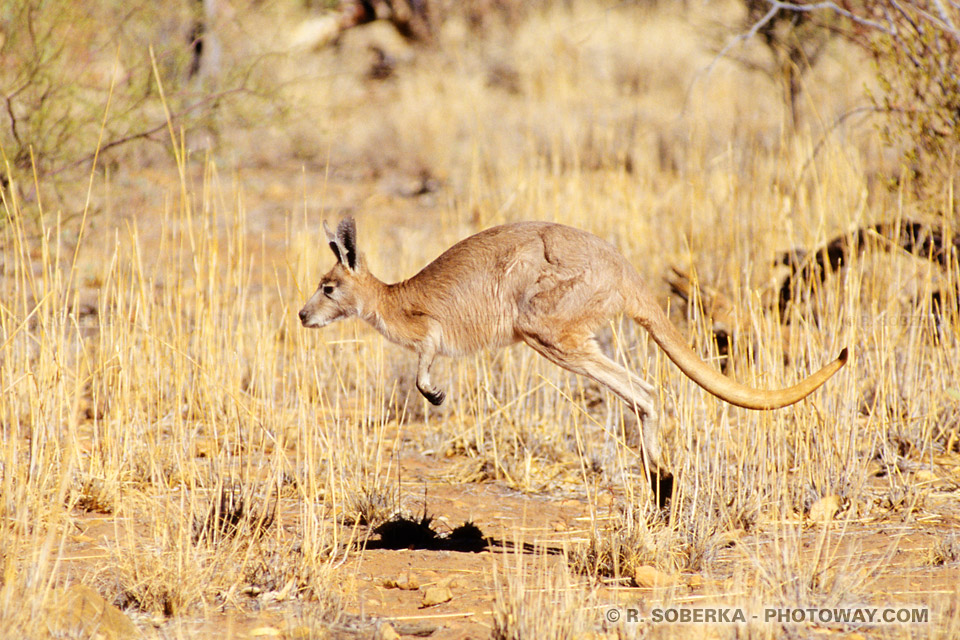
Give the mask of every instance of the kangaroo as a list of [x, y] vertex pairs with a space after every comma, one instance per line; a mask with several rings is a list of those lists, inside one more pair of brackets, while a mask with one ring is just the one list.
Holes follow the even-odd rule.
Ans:
[[639, 323], [682, 372], [711, 394], [740, 407], [759, 410], [783, 408], [805, 398], [843, 367], [847, 360], [846, 347], [833, 362], [793, 386], [780, 390], [759, 390], [731, 380], [704, 362], [689, 346], [653, 298], [638, 272], [611, 244], [590, 233], [567, 226], [545, 222], [520, 222], [490, 228], [458, 242], [410, 279], [388, 285], [371, 274], [357, 246], [355, 221], [348, 217], [340, 222], [335, 234], [324, 221], [324, 230], [337, 263], [321, 280], [317, 290], [298, 313], [303, 327], [320, 328], [342, 318], [357, 316], [374, 327], [389, 340], [416, 352], [419, 358], [416, 385], [421, 394], [434, 405], [443, 404], [446, 392], [432, 383], [429, 369], [437, 356], [459, 357], [484, 349], [497, 349], [522, 341], [556, 365], [606, 386], [636, 413], [642, 424], [642, 448], [656, 491], [657, 476], [668, 495], [672, 490], [672, 478], [662, 465], [653, 393], [654, 387], [602, 354], [594, 334], [613, 315], [624, 313]]

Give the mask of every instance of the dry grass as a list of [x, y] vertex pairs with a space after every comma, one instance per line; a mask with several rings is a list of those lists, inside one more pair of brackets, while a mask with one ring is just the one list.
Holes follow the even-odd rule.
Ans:
[[542, 550], [529, 560], [524, 553], [505, 553], [496, 567], [495, 582], [496, 599], [494, 603], [491, 638], [495, 640], [521, 640], [525, 638], [548, 638], [567, 639], [580, 638], [593, 631], [596, 625], [598, 607], [595, 590], [586, 585], [577, 583], [576, 576], [571, 576], [562, 564]]
[[[494, 637], [672, 637], [681, 627], [603, 622], [605, 606], [772, 606], [929, 605], [936, 624], [871, 628], [884, 637], [953, 637], [960, 629], [960, 604], [945, 592], [956, 574], [957, 413], [960, 383], [957, 313], [931, 315], [930, 292], [957, 289], [957, 273], [929, 269], [924, 260], [904, 255], [859, 257], [778, 319], [773, 256], [859, 225], [913, 215], [909, 197], [877, 187], [886, 167], [873, 129], [863, 125], [832, 134], [815, 155], [821, 125], [857, 102], [868, 67], [838, 50], [807, 78], [811, 129], [788, 134], [776, 86], [722, 61], [709, 76], [696, 75], [711, 60], [698, 35], [705, 27], [674, 9], [583, 3], [535, 11], [513, 34], [495, 27], [480, 39], [454, 20], [447, 23], [439, 50], [412, 53], [378, 27], [346, 34], [339, 47], [275, 62], [296, 113], [213, 157], [199, 158], [178, 142], [168, 168], [91, 175], [88, 199], [70, 215], [18, 200], [18, 189], [4, 189], [0, 222], [0, 622], [14, 634], [40, 637], [46, 604], [63, 585], [82, 581], [130, 612], [148, 636], [215, 638], [225, 617], [235, 637], [265, 623], [308, 638], [371, 629], [363, 615], [392, 616], [373, 605], [362, 543], [373, 527], [396, 514], [459, 509], [510, 550], [474, 556], [470, 585], [490, 598], [454, 597]], [[389, 281], [410, 275], [452, 242], [490, 224], [523, 219], [551, 219], [590, 230], [619, 246], [667, 304], [662, 277], [679, 265], [731, 297], [749, 332], [740, 336], [727, 373], [765, 388], [790, 384], [850, 346], [851, 364], [810, 399], [785, 411], [753, 413], [726, 406], [685, 379], [635, 326], [613, 322], [601, 341], [625, 365], [660, 384], [664, 448], [680, 488], [667, 513], [654, 509], [635, 448], [634, 424], [605, 390], [562, 372], [522, 348], [437, 364], [433, 376], [448, 388], [448, 403], [435, 410], [413, 390], [414, 359], [353, 321], [312, 333], [299, 328], [295, 313], [331, 259], [318, 227], [343, 211], [353, 211], [371, 270]], [[544, 513], [579, 504], [575, 525], [551, 528], [548, 515], [532, 524], [481, 493], [488, 489]], [[717, 637], [801, 637], [820, 631], [816, 624], [712, 628]], [[673, 316], [701, 354], [714, 354], [709, 323], [697, 306]], [[379, 83], [364, 76], [371, 41], [398, 58], [395, 75]], [[266, 11], [258, 38], [274, 42], [294, 18]], [[671, 576], [667, 584], [639, 591], [630, 580], [645, 565]], [[812, 506], [833, 495], [841, 509], [830, 524], [813, 522]], [[440, 183], [415, 195], [403, 186], [428, 176]], [[435, 572], [456, 560], [429, 555]], [[496, 567], [492, 584], [477, 577]]]

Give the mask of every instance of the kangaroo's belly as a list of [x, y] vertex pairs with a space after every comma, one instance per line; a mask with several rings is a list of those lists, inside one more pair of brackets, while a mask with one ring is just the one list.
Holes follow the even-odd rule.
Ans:
[[439, 329], [439, 354], [448, 357], [462, 357], [484, 350], [496, 350], [516, 343], [519, 339], [511, 314], [466, 314], [457, 317], [455, 321], [441, 323]]

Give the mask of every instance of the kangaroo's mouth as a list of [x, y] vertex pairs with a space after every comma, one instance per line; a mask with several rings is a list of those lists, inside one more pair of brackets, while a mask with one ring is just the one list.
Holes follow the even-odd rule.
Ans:
[[300, 310], [298, 316], [303, 327], [308, 328], [321, 328], [326, 326], [338, 318], [326, 318], [319, 314], [310, 311], [305, 308]]
[[326, 326], [330, 321], [324, 321], [318, 320], [314, 318], [308, 318], [301, 321], [304, 328], [314, 328], [318, 329]]
[[299, 318], [303, 327], [308, 328], [319, 328], [325, 325], [326, 323], [317, 318], [316, 315], [310, 312], [306, 309], [301, 309], [298, 315]]

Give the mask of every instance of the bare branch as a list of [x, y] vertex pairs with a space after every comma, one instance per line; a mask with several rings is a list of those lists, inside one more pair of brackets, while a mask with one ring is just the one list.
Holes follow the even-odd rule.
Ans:
[[950, 15], [943, 4], [941, 0], [932, 0], [937, 9], [940, 18], [943, 23], [943, 29], [949, 33], [960, 44], [960, 34]]
[[6, 108], [10, 121], [10, 129], [14, 139], [18, 146], [22, 148], [23, 144], [18, 132], [18, 122], [12, 106], [12, 97], [8, 95], [5, 99]]
[[702, 79], [711, 75], [716, 65], [721, 59], [725, 58], [734, 47], [746, 41], [751, 39], [766, 25], [774, 18], [779, 11], [779, 7], [774, 6], [759, 20], [753, 25], [747, 33], [740, 34], [736, 36], [726, 45], [720, 50], [707, 67], [697, 72], [689, 85], [685, 96], [681, 114], [686, 112], [694, 86]]
[[773, 20], [780, 11], [808, 13], [819, 11], [831, 11], [857, 24], [892, 36], [896, 34], [887, 26], [882, 23], [859, 16], [830, 0], [809, 4], [798, 4], [794, 2], [784, 2], [780, 0], [765, 0], [770, 6], [769, 10], [745, 32], [737, 35], [719, 51], [707, 67], [696, 74], [687, 90], [682, 111], [686, 111], [694, 85], [702, 78], [710, 75], [719, 61], [728, 56], [733, 48], [753, 38]]
[[[175, 113], [171, 114], [170, 121], [176, 121], [192, 112], [229, 95], [249, 91], [244, 87], [236, 87], [231, 89], [212, 94]], [[99, 155], [112, 148], [137, 140], [147, 138], [168, 126], [167, 120], [163, 120], [160, 124], [145, 130], [116, 139], [101, 145], [99, 149]], [[98, 153], [95, 152], [50, 172], [49, 176], [57, 175], [65, 171], [92, 161]]]
[[800, 12], [811, 12], [825, 10], [829, 10], [848, 19], [857, 24], [878, 30], [889, 35], [894, 35], [886, 26], [881, 23], [859, 16], [829, 0], [811, 4], [799, 4], [777, 0], [765, 0], [772, 6], [772, 10], [781, 10]]
[[803, 165], [794, 184], [794, 194], [798, 188], [804, 175], [815, 159], [818, 154], [829, 138], [831, 134], [850, 118], [857, 115], [894, 112], [900, 110], [893, 108], [883, 108], [875, 106], [860, 106], [849, 110], [840, 115], [832, 124], [823, 131], [818, 141]]

